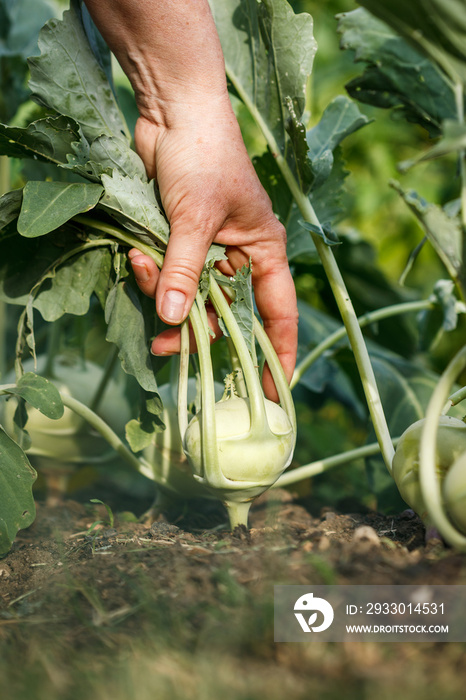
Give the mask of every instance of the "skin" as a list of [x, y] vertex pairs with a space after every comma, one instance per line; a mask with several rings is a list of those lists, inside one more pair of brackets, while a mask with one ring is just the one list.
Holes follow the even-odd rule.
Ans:
[[[144, 162], [148, 176], [156, 180], [163, 205], [171, 227], [171, 233], [163, 267], [160, 273], [152, 260], [133, 249], [129, 254], [136, 278], [142, 291], [156, 300], [157, 313], [167, 324], [175, 326], [185, 319], [192, 305], [207, 250], [213, 242], [226, 245], [228, 260], [217, 265], [228, 276], [252, 259], [255, 297], [258, 310], [287, 377], [291, 379], [296, 360], [298, 316], [295, 289], [287, 261], [285, 231], [274, 215], [269, 198], [259, 182], [247, 152], [228, 96], [222, 50], [207, 0], [85, 0], [93, 19], [130, 80], [134, 89], [140, 115], [135, 128], [135, 148]], [[179, 351], [179, 330], [174, 328], [160, 334], [152, 343], [152, 352], [157, 355], [169, 355]], [[269, 398], [277, 398], [270, 375], [264, 374], [264, 389]], [[212, 325], [217, 336], [220, 332], [211, 313]]]

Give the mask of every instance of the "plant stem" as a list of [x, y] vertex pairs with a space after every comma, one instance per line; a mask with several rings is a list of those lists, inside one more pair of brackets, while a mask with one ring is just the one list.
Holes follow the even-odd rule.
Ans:
[[248, 527], [248, 516], [252, 501], [241, 502], [233, 501], [225, 501], [224, 504], [227, 509], [231, 530], [233, 531], [236, 527], [241, 526]]
[[269, 368], [272, 375], [279, 398], [281, 406], [287, 414], [294, 432], [296, 434], [297, 427], [296, 422], [296, 414], [290, 388], [287, 381], [281, 364], [277, 356], [269, 338], [259, 321], [255, 317], [254, 322], [254, 331]]
[[447, 400], [449, 392], [453, 383], [466, 366], [466, 345], [456, 354], [440, 377], [433, 392], [427, 408], [424, 425], [421, 436], [420, 447], [419, 479], [421, 491], [429, 518], [447, 543], [461, 550], [466, 551], [466, 537], [455, 528], [448, 518], [443, 508], [441, 485], [438, 478], [436, 465], [438, 421]]
[[[458, 155], [459, 159], [461, 183], [461, 211], [462, 233], [462, 251], [463, 261], [465, 260], [466, 248], [466, 153], [463, 148]], [[464, 126], [465, 121], [464, 116], [464, 93], [462, 81], [456, 81], [454, 89], [458, 122]], [[458, 285], [463, 301], [466, 301], [466, 285], [464, 269], [463, 263], [462, 270], [458, 276]]]
[[215, 414], [215, 394], [212, 364], [210, 352], [210, 341], [208, 335], [208, 324], [204, 301], [198, 292], [190, 313], [190, 317], [196, 341], [199, 359], [201, 382], [201, 406], [202, 410], [201, 417], [201, 443], [203, 474], [199, 475], [206, 479], [206, 483], [215, 486], [217, 482], [221, 483], [225, 479], [219, 465], [217, 447], [217, 436]]
[[[332, 251], [320, 236], [311, 232], [312, 239], [319, 255], [331, 287], [344, 324], [347, 330], [348, 336], [356, 361], [374, 428], [387, 469], [391, 474], [391, 468], [394, 450], [369, 356], [359, 324], [347, 290]], [[321, 230], [321, 226], [309, 198], [305, 195], [277, 144], [276, 140], [256, 106], [251, 100], [233, 74], [229, 73], [229, 77], [239, 96], [246, 106], [256, 123], [262, 131], [277, 164], [305, 221], [317, 227]]]
[[[360, 329], [374, 322], [397, 315], [424, 310], [435, 307], [435, 303], [429, 300], [421, 300], [414, 302], [407, 302], [394, 305], [366, 313], [358, 318]], [[322, 341], [302, 359], [296, 367], [290, 384], [291, 388], [294, 388], [312, 364], [327, 350], [348, 334], [345, 325], [332, 333]]]
[[189, 362], [189, 330], [188, 319], [181, 324], [180, 337], [180, 350], [178, 380], [177, 405], [178, 423], [180, 434], [182, 444], [183, 443], [188, 423], [188, 411], [187, 407]]
[[127, 244], [128, 246], [137, 248], [143, 253], [152, 258], [160, 269], [163, 263], [163, 254], [155, 248], [143, 242], [134, 235], [108, 223], [103, 222], [88, 216], [78, 215], [72, 218], [76, 222], [87, 227], [93, 228], [106, 234], [111, 236], [116, 239]]
[[211, 273], [210, 280], [210, 297], [217, 313], [223, 320], [234, 345], [241, 364], [248, 393], [250, 412], [251, 410], [251, 430], [256, 432], [269, 430], [266, 415], [262, 389], [260, 385], [260, 380], [244, 338], [240, 330], [228, 303], [213, 275]]
[[[283, 474], [275, 483], [271, 488], [281, 488], [302, 480], [316, 476], [334, 467], [339, 466], [360, 459], [375, 455], [380, 453], [380, 445], [377, 443], [372, 443], [367, 445], [352, 449], [336, 455], [316, 461], [288, 471]], [[400, 438], [395, 438], [393, 442], [395, 445]]]
[[91, 410], [96, 411], [104, 395], [108, 385], [108, 383], [114, 372], [116, 363], [118, 359], [118, 347], [114, 346], [110, 352], [99, 384], [90, 402], [89, 406]]

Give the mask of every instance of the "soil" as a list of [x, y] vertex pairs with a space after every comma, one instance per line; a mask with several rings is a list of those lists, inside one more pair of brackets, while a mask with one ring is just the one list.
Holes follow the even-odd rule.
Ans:
[[[38, 662], [32, 648], [47, 639], [62, 680], [47, 672], [48, 682], [61, 699], [67, 696], [74, 672], [63, 660], [81, 649], [91, 650], [94, 657], [118, 654], [136, 640], [162, 648], [190, 659], [190, 674], [199, 672], [193, 659], [223, 653], [230, 657], [220, 684], [229, 683], [231, 697], [257, 697], [251, 688], [244, 695], [234, 667], [237, 660], [241, 665], [243, 678], [256, 677], [255, 666], [267, 673], [273, 687], [266, 692], [270, 698], [282, 697], [272, 679], [279, 670], [281, 681], [289, 683], [288, 697], [304, 697], [310, 683], [322, 682], [321, 690], [344, 687], [347, 697], [363, 697], [362, 688], [373, 687], [379, 677], [396, 684], [400, 680], [393, 664], [406, 671], [414, 654], [423, 674], [422, 693], [413, 692], [408, 697], [432, 697], [441, 676], [439, 658], [455, 667], [455, 679], [465, 678], [466, 664], [462, 645], [421, 644], [379, 645], [377, 653], [370, 644], [345, 645], [325, 656], [303, 656], [303, 645], [273, 644], [273, 613], [270, 608], [274, 584], [412, 584], [417, 583], [466, 584], [466, 558], [434, 538], [427, 542], [421, 521], [408, 510], [390, 518], [376, 513], [339, 513], [326, 509], [316, 514], [305, 500], [296, 500], [287, 491], [275, 491], [258, 499], [250, 512], [250, 531], [239, 528], [229, 533], [222, 508], [204, 501], [192, 508], [174, 507], [152, 524], [140, 523], [115, 500], [113, 524], [105, 506], [71, 499], [51, 508], [38, 501], [36, 522], [28, 529], [20, 532], [10, 553], [0, 561], [0, 643], [17, 654], [26, 652]], [[457, 683], [450, 678], [442, 687], [442, 697], [456, 697]], [[204, 692], [203, 698], [221, 691], [216, 687]], [[412, 651], [393, 655], [394, 647]], [[191, 697], [185, 689], [179, 696]]]

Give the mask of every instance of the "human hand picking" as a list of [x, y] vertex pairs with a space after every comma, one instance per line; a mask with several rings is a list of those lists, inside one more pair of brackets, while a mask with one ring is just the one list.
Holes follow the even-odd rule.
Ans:
[[[161, 272], [151, 259], [132, 249], [130, 256], [137, 281], [142, 291], [155, 298], [157, 313], [167, 324], [177, 326], [187, 317], [197, 291], [199, 279], [211, 243], [225, 244], [228, 260], [218, 262], [219, 271], [230, 276], [252, 259], [252, 278], [258, 311], [289, 382], [295, 365], [297, 344], [297, 309], [295, 289], [287, 261], [285, 231], [274, 215], [270, 201], [258, 178], [248, 155], [227, 92], [223, 54], [207, 0], [193, 0], [189, 3], [179, 0], [146, 0], [142, 3], [133, 3], [128, 0], [85, 0], [96, 23], [130, 79], [134, 89], [140, 115], [135, 128], [135, 146], [145, 165], [148, 176], [155, 179], [171, 231]], [[156, 355], [179, 352], [179, 329], [164, 331], [153, 341], [152, 350]], [[263, 389], [271, 399], [277, 396], [270, 375], [265, 372]]]

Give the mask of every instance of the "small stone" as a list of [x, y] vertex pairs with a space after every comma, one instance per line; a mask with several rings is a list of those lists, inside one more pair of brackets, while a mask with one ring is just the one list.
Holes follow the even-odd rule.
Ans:
[[380, 547], [380, 540], [375, 530], [371, 527], [366, 525], [362, 525], [355, 529], [353, 535], [353, 541], [360, 543], [369, 543]]
[[6, 579], [10, 578], [12, 573], [10, 568], [5, 564], [0, 564], [0, 579], [2, 578]]

